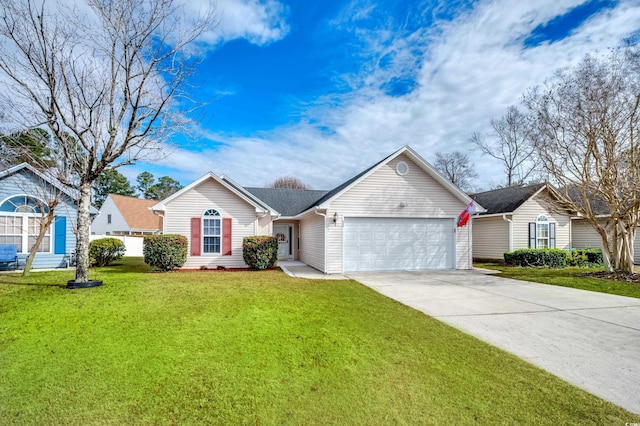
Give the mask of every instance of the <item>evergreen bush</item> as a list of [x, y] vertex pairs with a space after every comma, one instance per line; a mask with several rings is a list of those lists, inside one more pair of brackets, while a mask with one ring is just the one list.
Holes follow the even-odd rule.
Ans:
[[114, 261], [121, 259], [124, 255], [126, 250], [124, 243], [120, 240], [116, 238], [101, 238], [90, 242], [89, 249], [89, 259], [90, 265], [100, 267], [109, 265]]
[[278, 242], [276, 238], [271, 236], [252, 236], [243, 238], [243, 258], [245, 262], [251, 269], [262, 270], [270, 268], [274, 266], [277, 260]]
[[183, 266], [186, 261], [188, 243], [187, 238], [181, 235], [173, 234], [165, 234], [163, 235], [155, 235], [145, 236], [143, 242], [143, 248], [144, 262], [157, 269], [163, 271], [169, 271]]
[[568, 252], [560, 249], [533, 249], [519, 249], [512, 252], [504, 253], [504, 259], [506, 264], [512, 266], [522, 266], [526, 267], [535, 266], [543, 266], [555, 268], [561, 268], [566, 267], [569, 254]]

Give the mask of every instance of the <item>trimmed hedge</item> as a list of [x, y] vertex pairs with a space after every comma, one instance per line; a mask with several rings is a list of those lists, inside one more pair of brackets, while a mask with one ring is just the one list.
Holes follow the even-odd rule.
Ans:
[[100, 267], [109, 265], [114, 261], [121, 259], [125, 255], [126, 248], [123, 242], [116, 238], [102, 238], [91, 241], [89, 247], [89, 261], [90, 265]]
[[276, 238], [271, 236], [251, 236], [243, 238], [243, 258], [245, 262], [251, 269], [262, 270], [270, 268], [274, 266], [277, 260], [278, 242]]
[[602, 251], [602, 249], [590, 248], [584, 249], [572, 249], [569, 257], [568, 262], [570, 266], [584, 267], [588, 267], [597, 266], [603, 265], [604, 261]]
[[533, 266], [543, 266], [555, 268], [562, 268], [567, 266], [568, 252], [560, 249], [520, 249], [513, 252], [504, 253], [504, 259], [506, 264], [512, 266], [522, 266], [526, 267]]
[[172, 270], [183, 266], [187, 258], [187, 252], [188, 242], [185, 236], [174, 234], [166, 234], [164, 235], [153, 235], [145, 236], [143, 242], [143, 248], [144, 262], [157, 269], [164, 271]]
[[559, 249], [521, 249], [510, 252], [504, 253], [504, 260], [506, 265], [511, 266], [536, 267], [545, 266], [543, 267], [562, 268], [567, 266], [580, 267], [588, 267], [599, 266], [603, 264], [602, 249], [586, 248], [588, 249], [573, 249], [569, 252]]

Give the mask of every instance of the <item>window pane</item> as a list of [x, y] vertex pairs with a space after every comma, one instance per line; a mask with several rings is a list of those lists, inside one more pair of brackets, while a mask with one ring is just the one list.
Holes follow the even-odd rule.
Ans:
[[537, 227], [537, 234], [539, 238], [548, 238], [548, 228], [549, 228], [548, 224], [538, 224]]
[[6, 236], [0, 235], [0, 244], [7, 245], [15, 245], [17, 248], [18, 253], [22, 253], [22, 237], [18, 236]]
[[220, 253], [220, 237], [204, 237], [203, 240], [203, 252], [206, 253]]
[[[49, 252], [50, 242], [50, 237], [46, 236], [45, 236], [42, 241], [37, 251], [40, 252]], [[32, 250], [35, 244], [37, 237], [38, 236], [29, 236], [28, 239], [28, 248], [29, 252]]]
[[206, 236], [220, 236], [220, 219], [204, 219], [203, 230], [203, 234]]

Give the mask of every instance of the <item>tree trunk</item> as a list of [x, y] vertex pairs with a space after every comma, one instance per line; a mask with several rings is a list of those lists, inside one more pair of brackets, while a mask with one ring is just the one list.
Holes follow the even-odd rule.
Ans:
[[621, 224], [617, 231], [617, 240], [616, 245], [618, 249], [619, 256], [615, 265], [615, 269], [623, 272], [632, 273], [634, 272], [634, 253], [633, 240], [635, 236], [635, 230], [626, 230]]
[[600, 235], [601, 239], [603, 260], [605, 267], [608, 272], [613, 272], [613, 268], [609, 244], [609, 239], [606, 230], [598, 226], [597, 231]]
[[89, 249], [90, 227], [91, 186], [91, 182], [83, 182], [80, 186], [80, 197], [78, 202], [77, 221], [76, 268], [76, 276], [75, 281], [79, 283], [89, 282]]
[[47, 230], [49, 229], [54, 217], [54, 212], [51, 208], [46, 216], [42, 217], [39, 228], [39, 232], [34, 245], [29, 254], [26, 261], [23, 272], [23, 276], [29, 276], [32, 264], [36, 254], [41, 244]]

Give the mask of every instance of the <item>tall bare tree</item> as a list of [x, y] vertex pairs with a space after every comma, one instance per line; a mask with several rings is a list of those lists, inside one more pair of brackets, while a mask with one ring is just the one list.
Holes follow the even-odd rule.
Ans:
[[471, 190], [471, 180], [477, 177], [477, 173], [474, 171], [473, 166], [467, 154], [464, 154], [458, 151], [456, 151], [449, 153], [444, 153], [436, 152], [436, 160], [434, 166], [439, 171], [448, 179], [457, 186], [464, 190]]
[[490, 156], [501, 162], [504, 168], [506, 176], [506, 187], [525, 183], [532, 175], [536, 168], [536, 164], [532, 159], [534, 152], [534, 146], [530, 143], [533, 129], [532, 123], [529, 117], [514, 106], [510, 106], [504, 115], [498, 119], [491, 119], [492, 133], [488, 137], [476, 132], [472, 134], [471, 141], [479, 148], [482, 153]]
[[[575, 210], [590, 222], [601, 238], [603, 253], [608, 270], [633, 271], [634, 241], [635, 233], [640, 220], [640, 123], [640, 75], [632, 56], [615, 50], [606, 58], [587, 56], [576, 66], [559, 70], [543, 86], [532, 89], [524, 97], [524, 102], [535, 118], [536, 130], [535, 148], [545, 170], [553, 179], [562, 193], [565, 207]], [[606, 213], [606, 219], [602, 219], [602, 213]], [[613, 260], [608, 254], [613, 251]]]
[[92, 184], [108, 166], [117, 167], [160, 154], [169, 134], [184, 122], [184, 115], [175, 113], [182, 87], [198, 59], [196, 52], [189, 50], [200, 34], [212, 24], [212, 9], [195, 21], [189, 19], [185, 8], [174, 0], [87, 0], [70, 7], [60, 1], [50, 5], [40, 0], [0, 0], [0, 78], [9, 81], [0, 93], [7, 117], [18, 129], [44, 125], [52, 132], [52, 152], [58, 154], [57, 166], [66, 182], [79, 190], [76, 255], [77, 259], [76, 282], [88, 282], [88, 257], [91, 190]]
[[280, 177], [273, 181], [268, 187], [275, 188], [280, 188], [299, 189], [308, 190], [312, 188], [303, 182], [299, 179], [295, 177], [286, 176]]

